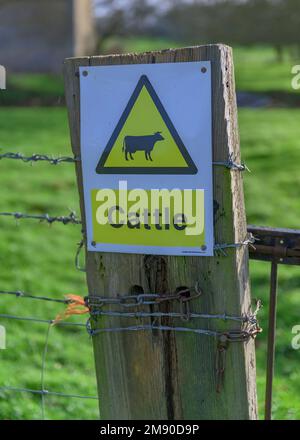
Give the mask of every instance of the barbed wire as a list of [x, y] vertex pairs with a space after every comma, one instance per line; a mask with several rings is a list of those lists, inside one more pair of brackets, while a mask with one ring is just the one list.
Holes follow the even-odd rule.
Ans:
[[[198, 281], [191, 287], [184, 287], [176, 292], [167, 294], [145, 293], [118, 296], [113, 298], [94, 296], [88, 296], [81, 302], [87, 306], [90, 316], [85, 324], [33, 317], [28, 317], [6, 314], [0, 314], [0, 318], [47, 324], [47, 328], [41, 364], [41, 389], [33, 389], [22, 387], [0, 386], [0, 390], [5, 391], [26, 392], [40, 395], [42, 419], [45, 419], [45, 396], [50, 395], [60, 396], [70, 398], [99, 399], [95, 396], [87, 396], [50, 391], [45, 388], [45, 378], [46, 360], [48, 351], [50, 331], [53, 325], [62, 326], [73, 326], [86, 329], [91, 337], [104, 333], [152, 331], [191, 333], [204, 336], [214, 337], [217, 341], [217, 365], [216, 369], [217, 387], [217, 392], [220, 392], [225, 370], [226, 353], [230, 343], [237, 342], [245, 343], [262, 331], [257, 320], [257, 314], [261, 306], [261, 301], [257, 302], [256, 310], [251, 314], [239, 316], [229, 315], [225, 313], [221, 314], [190, 312], [190, 303], [200, 297], [203, 293]], [[239, 322], [241, 327], [228, 330], [188, 327], [165, 324], [157, 321], [164, 318], [180, 318], [185, 321], [192, 319], [215, 319]], [[98, 316], [104, 316], [130, 318], [154, 318], [151, 324], [145, 324], [99, 328], [93, 328], [94, 324], [98, 322]], [[146, 311], [128, 311], [128, 307], [159, 306], [167, 302], [180, 302], [180, 312]], [[12, 295], [16, 298], [24, 298], [45, 301], [54, 301], [67, 304], [73, 302], [68, 299], [56, 299], [46, 296], [40, 296], [25, 293], [19, 290], [11, 291], [0, 290], [0, 294], [7, 295]], [[126, 311], [102, 310], [105, 306], [122, 306]]]
[[[0, 154], [0, 160], [5, 159], [21, 160], [26, 163], [31, 163], [41, 161], [48, 162], [53, 165], [57, 165], [61, 163], [74, 163], [82, 161], [80, 157], [71, 157], [67, 156], [55, 157], [49, 155], [43, 154], [34, 154], [27, 156], [21, 153], [8, 152]], [[239, 171], [244, 171], [246, 170], [250, 172], [249, 168], [247, 167], [245, 163], [240, 163], [236, 162], [236, 158], [235, 158], [233, 153], [231, 153], [227, 161], [214, 161], [211, 163], [215, 166], [223, 166], [229, 169]]]
[[219, 253], [220, 253], [225, 256], [227, 256], [226, 249], [233, 248], [240, 248], [246, 246], [250, 246], [254, 248], [254, 244], [256, 240], [256, 239], [252, 233], [248, 233], [246, 237], [243, 241], [237, 243], [233, 243], [215, 244], [214, 247], [214, 253], [218, 254]]
[[82, 224], [81, 220], [77, 217], [75, 212], [71, 211], [69, 215], [67, 216], [51, 216], [48, 214], [29, 214], [18, 212], [0, 212], [0, 216], [14, 217], [16, 220], [25, 219], [32, 219], [37, 220], [51, 224], [55, 222], [63, 223], [64, 225], [71, 224]]
[[[104, 316], [113, 317], [136, 318], [147, 318], [151, 317], [156, 318], [170, 317], [171, 318], [182, 318], [183, 314], [179, 312], [134, 312], [112, 311], [94, 310], [89, 313], [93, 316]], [[213, 314], [197, 313], [189, 313], [188, 318], [190, 319], [194, 318], [205, 319], [215, 319], [227, 321], [246, 322], [252, 321], [252, 318], [247, 316], [235, 316], [227, 315], [226, 313], [222, 314]]]
[[247, 342], [250, 338], [254, 338], [262, 330], [255, 328], [230, 330], [223, 332], [206, 329], [183, 327], [160, 325], [154, 323], [147, 325], [139, 325], [123, 327], [117, 327], [99, 328], [93, 329], [91, 326], [90, 321], [88, 321], [87, 326], [87, 331], [90, 336], [94, 336], [100, 333], [112, 333], [138, 331], [151, 331], [155, 330], [177, 332], [189, 332], [194, 333], [200, 335], [212, 336], [218, 338], [226, 335], [228, 342]]
[[[192, 289], [184, 288], [174, 294], [168, 294], [161, 295], [154, 293], [141, 294], [112, 298], [92, 296], [85, 297], [85, 305], [89, 308], [90, 316], [86, 324], [88, 334], [92, 337], [105, 333], [118, 333], [148, 331], [153, 331], [191, 333], [204, 336], [213, 337], [217, 340], [216, 373], [216, 391], [220, 393], [224, 377], [226, 364], [226, 355], [229, 344], [238, 342], [245, 343], [254, 338], [262, 331], [257, 320], [257, 315], [262, 305], [261, 301], [257, 301], [255, 312], [238, 316], [226, 315], [226, 313], [220, 314], [199, 313], [190, 311], [190, 302], [202, 294], [198, 281]], [[240, 323], [240, 327], [227, 330], [214, 330], [207, 328], [203, 328], [187, 327], [165, 324], [160, 320], [166, 318], [179, 318], [186, 322], [192, 319], [200, 319], [234, 321]], [[153, 307], [166, 302], [175, 301], [180, 302], [180, 312], [144, 311], [126, 311], [102, 310], [107, 306], [120, 306], [123, 308], [133, 307], [137, 308], [145, 305]], [[146, 324], [142, 323], [138, 325], [103, 327], [99, 327], [98, 318], [102, 316], [128, 318], [152, 318], [151, 324]], [[191, 296], [191, 290], [195, 290], [196, 294]]]
[[[59, 222], [65, 224], [72, 224], [81, 225], [82, 221], [77, 217], [75, 212], [71, 211], [71, 213], [67, 216], [51, 216], [48, 214], [29, 214], [17, 212], [0, 212], [0, 216], [4, 216], [13, 217], [17, 220], [22, 219], [31, 219], [38, 220], [42, 222], [44, 221], [50, 224], [55, 222]], [[236, 243], [230, 243], [214, 244], [214, 254], [222, 254], [223, 256], [227, 256], [226, 249], [233, 248], [237, 248], [245, 246], [251, 246], [255, 243], [256, 239], [253, 234], [249, 233], [244, 241]], [[75, 257], [75, 265], [78, 270], [84, 272], [86, 271], [86, 268], [82, 268], [79, 262], [81, 250], [83, 249], [86, 239], [82, 230], [83, 236], [82, 240], [78, 244], [78, 246]]]
[[[261, 301], [257, 301], [255, 312], [238, 316], [227, 315], [226, 313], [220, 314], [199, 313], [191, 312], [189, 306], [190, 302], [200, 297], [203, 293], [198, 283], [192, 288], [184, 288], [175, 293], [161, 295], [153, 293], [122, 296], [114, 298], [91, 296], [85, 298], [85, 304], [89, 309], [91, 316], [87, 322], [87, 331], [92, 337], [98, 333], [109, 332], [139, 331], [148, 330], [176, 331], [183, 332], [191, 332], [211, 336], [220, 337], [226, 333], [229, 342], [245, 341], [254, 336], [261, 331], [257, 319], [257, 314], [261, 307]], [[242, 327], [239, 329], [230, 330], [225, 332], [216, 330], [160, 325], [156, 323], [157, 319], [166, 317], [171, 318], [182, 318], [185, 322], [192, 318], [205, 319], [215, 319], [240, 322]], [[92, 329], [91, 322], [91, 317], [104, 316], [134, 318], [146, 318], [150, 317], [155, 318], [151, 325], [140, 325], [123, 327], [103, 328]], [[126, 308], [131, 307], [152, 306], [174, 301], [180, 303], [180, 312], [164, 312], [158, 311], [143, 312], [106, 311], [102, 308], [109, 305], [118, 305]], [[191, 290], [195, 290], [195, 295], [191, 295]]]
[[27, 163], [31, 163], [39, 161], [43, 161], [48, 162], [53, 165], [57, 165], [61, 163], [72, 163], [79, 162], [81, 158], [77, 157], [69, 157], [67, 156], [55, 157], [43, 154], [33, 154], [30, 156], [26, 156], [21, 153], [17, 153], [7, 152], [8, 153], [4, 153], [0, 154], [0, 160], [5, 159], [21, 160], [22, 161]]
[[71, 302], [71, 300], [69, 299], [58, 299], [49, 297], [41, 296], [34, 295], [26, 293], [20, 290], [13, 291], [7, 290], [0, 290], [0, 295], [9, 295], [14, 296], [18, 298], [24, 298], [36, 300], [46, 301], [51, 302], [62, 303], [67, 304]]
[[[200, 328], [165, 325], [156, 321], [160, 318], [167, 317], [171, 318], [184, 316], [180, 314], [168, 313], [138, 313], [119, 312], [115, 315], [111, 312], [105, 312], [99, 311], [95, 313], [91, 312], [91, 316], [87, 321], [86, 327], [88, 334], [92, 337], [102, 334], [109, 333], [151, 332], [155, 331], [189, 333], [205, 336], [212, 337], [217, 340], [216, 354], [216, 391], [220, 394], [225, 373], [226, 363], [226, 355], [230, 343], [246, 343], [251, 339], [255, 339], [258, 334], [262, 332], [257, 320], [256, 316], [259, 306], [256, 310], [253, 314], [248, 316], [234, 317], [236, 316], [201, 314], [190, 313], [186, 321], [192, 317], [196, 318], [219, 319], [237, 320], [241, 322], [241, 328], [226, 330], [213, 330], [205, 328]], [[150, 317], [155, 318], [151, 324], [144, 324], [127, 326], [105, 327], [99, 327], [95, 321], [92, 326], [92, 322], [95, 318], [95, 314], [101, 314], [114, 316], [139, 317], [139, 318]]]
[[[158, 318], [168, 317], [173, 318], [180, 318], [182, 317], [190, 319], [196, 318], [203, 319], [217, 319], [227, 321], [233, 321], [245, 323], [249, 322], [253, 324], [256, 323], [256, 313], [249, 315], [239, 316], [229, 315], [225, 313], [219, 314], [214, 314], [190, 312], [186, 305], [199, 296], [203, 293], [199, 289], [195, 295], [185, 296], [186, 294], [190, 294], [191, 289], [184, 289], [174, 294], [163, 295], [152, 293], [133, 295], [126, 295], [115, 297], [110, 297], [88, 296], [84, 297], [85, 306], [89, 308], [91, 316], [103, 316], [133, 318], [147, 318], [151, 317]], [[162, 312], [158, 311], [148, 312], [106, 311], [102, 309], [108, 305], [118, 305], [124, 308], [151, 305], [157, 305], [175, 300], [179, 300], [181, 308], [180, 312]], [[69, 304], [74, 301], [69, 298], [60, 299], [44, 296], [39, 296], [26, 293], [20, 290], [12, 291], [0, 290], [0, 295], [11, 295], [20, 298], [65, 304]], [[26, 320], [32, 320], [38, 322], [43, 322], [49, 324], [53, 324], [56, 320], [41, 320], [40, 318], [20, 317], [14, 315], [0, 314], [2, 318]], [[57, 321], [62, 325], [78, 325], [78, 323], [61, 322]], [[182, 304], [186, 306], [184, 310]]]

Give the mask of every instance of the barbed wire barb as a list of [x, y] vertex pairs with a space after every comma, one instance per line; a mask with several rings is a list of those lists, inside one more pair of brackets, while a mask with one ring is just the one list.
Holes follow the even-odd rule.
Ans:
[[82, 224], [81, 220], [77, 217], [75, 212], [71, 211], [69, 215], [65, 216], [51, 216], [48, 214], [30, 214], [18, 212], [0, 212], [0, 216], [5, 217], [12, 217], [16, 219], [16, 220], [25, 219], [31, 219], [38, 220], [41, 222], [46, 222], [49, 224], [51, 224], [55, 222], [62, 223], [65, 225], [70, 224]]
[[17, 153], [7, 152], [8, 153], [4, 153], [0, 154], [0, 160], [5, 159], [21, 160], [22, 161], [26, 163], [31, 163], [41, 161], [48, 162], [52, 165], [57, 165], [63, 163], [75, 163], [80, 161], [80, 157], [69, 157], [67, 156], [55, 157], [43, 154], [33, 154], [30, 156], [26, 156], [21, 153]]

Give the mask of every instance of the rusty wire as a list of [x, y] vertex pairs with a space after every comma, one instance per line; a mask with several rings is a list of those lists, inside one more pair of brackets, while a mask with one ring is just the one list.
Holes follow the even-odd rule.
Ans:
[[[87, 321], [87, 330], [90, 335], [94, 336], [100, 333], [154, 330], [182, 332], [190, 332], [219, 338], [225, 335], [228, 342], [245, 342], [254, 337], [261, 332], [257, 319], [257, 314], [261, 307], [261, 301], [257, 302], [255, 312], [247, 315], [235, 316], [225, 314], [218, 314], [198, 313], [190, 312], [189, 308], [180, 308], [180, 313], [176, 312], [148, 312], [106, 311], [101, 309], [108, 305], [118, 305], [124, 307], [138, 307], [148, 305], [158, 305], [164, 302], [177, 301], [181, 304], [187, 304], [200, 296], [202, 292], [199, 287], [197, 282], [195, 288], [196, 294], [190, 296], [190, 289], [184, 289], [171, 295], [161, 295], [153, 293], [133, 295], [112, 298], [91, 296], [85, 298], [85, 302], [90, 311], [91, 318]], [[193, 318], [208, 319], [232, 320], [241, 323], [241, 328], [224, 331], [164, 325], [157, 324], [157, 319], [166, 317], [173, 318], [182, 318], [187, 321]], [[155, 318], [152, 324], [148, 325], [136, 325], [124, 327], [100, 328], [93, 329], [91, 323], [91, 319], [98, 316], [104, 316], [134, 318], [143, 318], [150, 317]]]

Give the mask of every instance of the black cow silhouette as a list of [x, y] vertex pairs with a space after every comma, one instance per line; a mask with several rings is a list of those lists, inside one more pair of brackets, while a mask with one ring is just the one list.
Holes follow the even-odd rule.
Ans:
[[161, 141], [165, 139], [161, 134], [161, 132], [157, 132], [151, 135], [139, 136], [125, 136], [123, 142], [123, 146], [122, 150], [125, 155], [125, 159], [128, 160], [128, 153], [131, 160], [134, 160], [133, 154], [137, 151], [144, 151], [146, 160], [150, 159], [152, 161], [151, 153], [157, 141]]

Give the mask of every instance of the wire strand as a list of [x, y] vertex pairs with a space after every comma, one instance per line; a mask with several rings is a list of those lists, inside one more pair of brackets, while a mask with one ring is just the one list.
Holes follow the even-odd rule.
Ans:
[[80, 161], [80, 157], [66, 157], [68, 156], [55, 157], [43, 154], [34, 154], [30, 156], [26, 156], [21, 153], [5, 152], [7, 153], [4, 153], [0, 154], [0, 160], [5, 159], [21, 160], [22, 161], [26, 163], [31, 163], [39, 161], [49, 162], [52, 165], [57, 165], [63, 163], [75, 163]]
[[5, 391], [28, 392], [26, 393], [40, 394], [64, 397], [69, 398], [90, 399], [99, 400], [98, 397], [94, 396], [89, 396], [74, 394], [69, 394], [60, 392], [56, 392], [47, 390], [36, 390], [27, 388], [23, 388], [8, 386], [0, 386], [0, 390]]
[[51, 216], [48, 214], [29, 214], [17, 212], [0, 212], [0, 216], [9, 217], [13, 217], [17, 220], [24, 219], [30, 219], [39, 220], [42, 222], [44, 221], [50, 224], [54, 223], [55, 222], [63, 223], [64, 225], [69, 224], [81, 224], [81, 220], [77, 217], [75, 212], [71, 212], [68, 216]]

